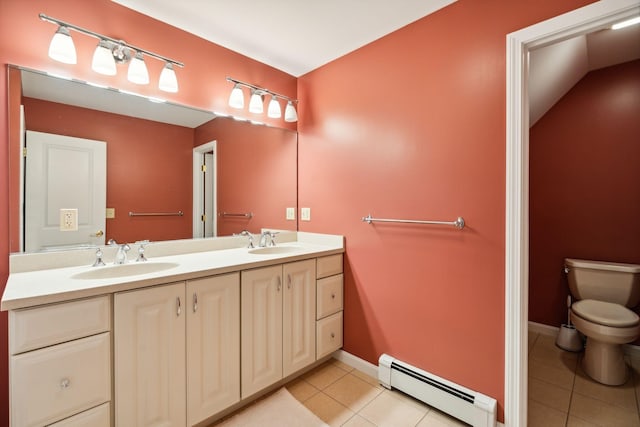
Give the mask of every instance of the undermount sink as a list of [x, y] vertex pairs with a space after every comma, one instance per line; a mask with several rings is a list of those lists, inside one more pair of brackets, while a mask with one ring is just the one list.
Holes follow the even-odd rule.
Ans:
[[103, 267], [96, 267], [86, 271], [70, 276], [74, 279], [89, 280], [115, 278], [153, 273], [170, 269], [178, 266], [178, 263], [168, 262], [142, 262], [119, 265], [115, 265]]
[[264, 247], [252, 249], [248, 251], [251, 254], [263, 255], [278, 254], [282, 254], [294, 252], [301, 250], [299, 247], [285, 246], [274, 246], [272, 247]]

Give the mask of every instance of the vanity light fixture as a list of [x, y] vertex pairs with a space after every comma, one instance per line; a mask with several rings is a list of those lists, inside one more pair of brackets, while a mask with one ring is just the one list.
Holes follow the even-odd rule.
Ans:
[[256, 114], [263, 114], [263, 98], [261, 93], [255, 89], [251, 89], [251, 95], [249, 105], [249, 112]]
[[251, 95], [249, 106], [249, 112], [256, 114], [262, 114], [264, 111], [264, 98], [267, 94], [271, 97], [267, 109], [267, 116], [270, 118], [278, 118], [282, 117], [282, 112], [280, 103], [278, 98], [284, 99], [287, 103], [284, 116], [285, 121], [290, 122], [296, 122], [298, 119], [296, 109], [294, 104], [298, 102], [298, 100], [290, 98], [267, 89], [231, 78], [227, 76], [226, 80], [234, 84], [234, 86], [229, 97], [228, 103], [230, 107], [238, 109], [244, 108], [244, 98], [243, 87], [249, 88]]
[[92, 68], [96, 72], [107, 75], [114, 75], [118, 72], [116, 64], [129, 63], [127, 76], [129, 81], [138, 84], [149, 84], [149, 78], [148, 71], [143, 56], [154, 58], [161, 61], [165, 64], [159, 79], [159, 86], [161, 90], [174, 93], [178, 91], [178, 84], [174, 66], [184, 67], [183, 63], [171, 59], [132, 45], [120, 40], [115, 39], [40, 13], [39, 16], [41, 20], [55, 24], [59, 26], [51, 42], [49, 49], [49, 56], [57, 61], [69, 64], [76, 64], [76, 53], [69, 29], [99, 39], [98, 45], [93, 55]]
[[48, 54], [52, 59], [68, 64], [77, 64], [77, 57], [74, 43], [67, 27], [63, 26], [59, 26], [50, 43]]
[[276, 96], [272, 95], [270, 101], [268, 105], [268, 111], [267, 113], [268, 117], [273, 118], [280, 118], [282, 115], [280, 103], [278, 101]]

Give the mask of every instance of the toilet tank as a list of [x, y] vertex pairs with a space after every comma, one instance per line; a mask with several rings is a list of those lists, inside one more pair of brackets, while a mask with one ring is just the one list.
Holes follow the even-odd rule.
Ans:
[[608, 262], [572, 259], [566, 258], [565, 263], [565, 268], [571, 293], [576, 299], [592, 299], [620, 304], [630, 308], [636, 306], [640, 301], [640, 265]]

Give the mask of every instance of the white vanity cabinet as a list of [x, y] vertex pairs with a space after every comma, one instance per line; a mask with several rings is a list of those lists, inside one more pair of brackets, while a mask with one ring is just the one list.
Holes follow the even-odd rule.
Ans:
[[241, 346], [242, 398], [246, 398], [291, 374], [315, 362], [315, 275], [316, 265], [315, 258], [286, 264], [244, 271], [241, 276]]
[[[9, 317], [11, 426], [75, 425], [84, 426], [82, 419], [92, 418], [90, 426], [107, 427], [111, 425], [110, 415], [111, 385], [111, 307], [110, 296], [92, 298], [11, 311]], [[70, 420], [81, 420], [74, 424], [69, 424]]]
[[330, 354], [342, 347], [343, 343], [343, 261], [342, 254], [330, 255], [332, 256], [322, 257], [317, 259], [317, 306], [316, 310], [317, 318], [317, 358], [319, 359]]
[[175, 427], [195, 424], [239, 401], [239, 273], [233, 273], [114, 294], [114, 316], [115, 426], [130, 426], [165, 425]]

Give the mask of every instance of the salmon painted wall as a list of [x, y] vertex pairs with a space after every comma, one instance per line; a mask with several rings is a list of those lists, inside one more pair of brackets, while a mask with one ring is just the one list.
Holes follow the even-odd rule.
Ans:
[[[0, 5], [0, 100], [7, 100], [7, 70], [5, 64], [14, 64], [47, 71], [97, 83], [159, 97], [208, 110], [231, 113], [226, 102], [232, 85], [224, 79], [228, 75], [296, 98], [297, 82], [294, 77], [190, 34], [125, 8], [109, 0], [93, 0], [89, 3], [82, 0], [45, 0], [41, 1], [1, 0]], [[90, 61], [97, 40], [79, 34], [74, 36], [78, 57], [78, 65], [65, 65], [49, 59], [47, 55], [48, 45], [56, 29], [54, 25], [40, 21], [37, 15], [41, 12], [109, 36], [120, 39], [183, 62], [186, 67], [176, 70], [180, 88], [176, 95], [159, 91], [153, 83], [145, 88], [128, 82], [123, 67], [115, 78], [99, 75], [90, 70]], [[0, 105], [0, 200], [0, 206], [8, 206], [9, 195], [8, 150], [8, 120], [7, 103], [3, 101]], [[0, 426], [8, 423], [7, 314], [3, 311], [0, 315]], [[0, 292], [3, 288], [8, 274], [9, 226], [8, 209], [3, 207], [0, 211]], [[163, 64], [158, 61], [147, 60], [151, 82], [157, 82]], [[273, 125], [295, 129], [296, 125], [260, 116], [261, 120]]]
[[640, 166], [640, 59], [624, 64], [590, 72], [581, 80], [544, 116], [530, 129], [530, 201], [529, 320], [557, 327], [566, 322], [566, 300], [569, 293], [566, 275], [562, 272], [564, 257], [640, 264], [640, 212]]
[[[346, 235], [344, 349], [374, 364], [383, 352], [498, 399], [502, 419], [504, 388], [505, 154], [506, 34], [590, 3], [586, 1], [460, 1], [299, 78], [299, 206], [312, 208], [312, 221], [299, 223], [300, 230]], [[417, 226], [402, 224], [366, 224], [360, 220], [369, 213], [377, 217], [452, 221], [462, 215], [469, 225], [462, 231], [441, 226]]]
[[217, 212], [242, 213], [253, 212], [252, 219], [217, 216], [218, 235], [228, 235], [246, 230], [259, 235], [261, 228], [296, 230], [296, 221], [287, 221], [285, 217], [286, 207], [297, 207], [297, 134], [291, 130], [262, 126], [257, 126], [230, 118], [221, 117], [213, 120], [197, 128], [195, 134], [196, 145], [201, 145], [216, 139], [217, 145]]
[[[107, 207], [115, 209], [115, 219], [106, 219], [105, 242], [112, 238], [119, 242], [133, 242], [147, 239], [153, 241], [192, 238], [192, 151], [195, 131], [190, 128], [39, 100], [23, 97], [26, 129], [36, 131], [104, 141], [107, 146]], [[131, 217], [127, 214], [131, 212], [184, 212], [184, 216]]]

